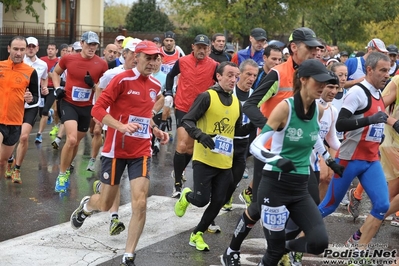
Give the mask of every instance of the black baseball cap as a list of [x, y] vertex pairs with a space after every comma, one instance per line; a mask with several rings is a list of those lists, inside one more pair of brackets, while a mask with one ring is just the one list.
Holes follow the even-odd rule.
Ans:
[[267, 40], [267, 35], [265, 30], [261, 28], [255, 28], [251, 30], [250, 35], [251, 36], [256, 40], [258, 41], [261, 40]]
[[159, 37], [154, 37], [153, 40], [153, 42], [156, 42], [161, 43], [161, 41]]
[[194, 40], [194, 45], [199, 44], [209, 45], [210, 43], [209, 39], [206, 35], [202, 34], [200, 34], [196, 36]]
[[392, 44], [392, 45], [387, 46], [386, 49], [388, 50], [388, 54], [393, 54], [397, 55], [399, 53], [398, 48], [397, 46]]
[[164, 33], [164, 38], [167, 39], [165, 38], [170, 38], [175, 39], [175, 33], [171, 31], [168, 31]]
[[313, 30], [310, 29], [306, 27], [303, 27], [295, 29], [289, 38], [289, 42], [298, 41], [305, 43], [307, 46], [312, 47], [317, 47], [324, 48], [324, 46], [317, 40], [316, 35]]
[[311, 77], [317, 81], [320, 82], [327, 82], [330, 84], [337, 84], [340, 82], [339, 81], [336, 75], [332, 72], [327, 70], [327, 69], [324, 64], [319, 61], [321, 60], [315, 59], [308, 59], [303, 62], [298, 68], [298, 72], [297, 73], [298, 77]]
[[347, 51], [343, 51], [339, 54], [342, 56], [349, 56], [349, 53]]

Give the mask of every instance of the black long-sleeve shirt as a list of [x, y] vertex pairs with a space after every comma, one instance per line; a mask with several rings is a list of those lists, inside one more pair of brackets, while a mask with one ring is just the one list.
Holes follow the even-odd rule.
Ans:
[[33, 70], [33, 71], [30, 77], [29, 87], [28, 88], [31, 93], [33, 97], [33, 101], [27, 104], [29, 105], [33, 105], [37, 103], [39, 99], [39, 93], [38, 88], [40, 88], [39, 82], [38, 75], [36, 71], [37, 70]]
[[[206, 113], [210, 106], [210, 94], [206, 91], [198, 95], [189, 111], [182, 119], [182, 125], [193, 139], [198, 139], [202, 132], [196, 125], [197, 121]], [[249, 134], [254, 128], [253, 124], [249, 123], [242, 126], [242, 116], [241, 105], [239, 105], [240, 111], [240, 116], [235, 125], [235, 136], [245, 136]], [[230, 106], [232, 103], [232, 94], [223, 90], [218, 83], [209, 88], [215, 90], [218, 94], [219, 98], [225, 106]]]
[[[256, 89], [248, 99], [245, 103], [243, 107], [243, 111], [254, 125], [259, 128], [263, 128], [267, 121], [267, 119], [261, 112], [258, 106], [259, 103], [262, 99], [268, 92], [275, 82], [279, 80], [278, 75], [276, 71], [271, 71], [263, 78], [262, 78], [260, 83]], [[293, 67], [296, 69], [298, 66], [293, 60]]]

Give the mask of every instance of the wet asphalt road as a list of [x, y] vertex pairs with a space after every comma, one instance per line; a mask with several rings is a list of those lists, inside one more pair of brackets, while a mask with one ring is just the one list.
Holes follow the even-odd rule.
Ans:
[[[54, 150], [51, 145], [52, 139], [46, 130], [43, 136], [44, 142], [39, 145], [34, 144], [35, 133], [31, 135], [29, 149], [21, 168], [22, 184], [13, 184], [10, 179], [0, 178], [0, 242], [8, 240], [63, 223], [68, 222], [71, 214], [83, 197], [92, 194], [92, 184], [97, 178], [97, 174], [85, 170], [90, 157], [90, 144], [91, 138], [88, 134], [80, 145], [77, 157], [75, 161], [75, 169], [71, 176], [71, 191], [62, 197], [54, 191], [55, 180], [58, 174], [58, 169], [60, 151]], [[238, 218], [244, 209], [238, 198], [238, 193], [248, 184], [250, 180], [243, 180], [236, 192], [234, 199], [236, 206], [233, 211], [219, 215], [216, 221], [222, 228], [222, 233], [218, 234], [205, 233], [204, 238], [211, 248], [210, 252], [201, 252], [196, 250], [188, 245], [190, 230], [175, 235], [162, 241], [156, 242], [137, 251], [136, 264], [149, 266], [156, 265], [197, 265], [201, 266], [220, 265], [220, 256], [229, 243]], [[172, 190], [173, 184], [170, 174], [172, 170], [172, 156], [174, 152], [174, 141], [167, 145], [162, 147], [161, 152], [152, 160], [150, 195], [170, 197]], [[344, 243], [347, 239], [362, 223], [362, 218], [354, 224], [344, 207], [339, 207], [335, 214], [325, 219], [331, 243], [339, 244]], [[261, 228], [258, 224], [252, 231], [242, 248], [243, 265], [257, 265], [265, 247]], [[388, 249], [399, 248], [399, 229], [391, 226], [387, 220], [380, 230], [374, 242], [384, 246]], [[320, 257], [306, 256], [303, 265], [323, 265]], [[122, 188], [122, 204], [129, 202], [129, 187], [125, 184]], [[192, 172], [190, 163], [186, 173], [188, 180], [185, 185], [192, 187]], [[100, 265], [120, 265], [120, 256], [116, 254], [114, 259]], [[366, 201], [362, 206], [361, 215], [366, 215], [370, 207], [370, 203]], [[253, 162], [249, 158], [248, 163], [250, 170]], [[96, 167], [98, 173], [100, 163], [98, 158]], [[32, 132], [37, 132], [38, 122]], [[31, 265], [47, 265], [45, 262]], [[181, 221], [184, 222], [184, 216]]]

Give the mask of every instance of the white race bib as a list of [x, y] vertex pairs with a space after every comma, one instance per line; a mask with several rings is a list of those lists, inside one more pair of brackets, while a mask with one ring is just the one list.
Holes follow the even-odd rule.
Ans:
[[44, 107], [45, 103], [45, 99], [44, 98], [40, 98], [39, 101], [40, 101], [39, 106], [40, 107]]
[[377, 124], [372, 124], [369, 126], [367, 134], [365, 138], [366, 141], [375, 142], [381, 143], [379, 142], [381, 142], [384, 130], [384, 123], [381, 123]]
[[249, 123], [250, 121], [248, 117], [243, 113], [242, 116], [242, 124], [244, 125]]
[[286, 207], [285, 205], [277, 207], [272, 207], [264, 205], [262, 205], [261, 212], [261, 219], [263, 227], [271, 231], [283, 231], [285, 228], [286, 221], [288, 220], [289, 216], [289, 212]]
[[142, 128], [132, 134], [128, 133], [124, 133], [128, 136], [140, 138], [149, 139], [150, 137], [150, 130], [149, 132], [150, 126], [150, 118], [141, 117], [130, 115], [129, 116], [128, 123], [136, 123], [140, 124]]
[[72, 100], [74, 101], [78, 101], [82, 102], [85, 101], [89, 101], [92, 93], [92, 89], [83, 88], [75, 86], [73, 86], [72, 89]]
[[160, 69], [163, 73], [168, 74], [171, 70], [173, 67], [173, 65], [165, 64], [161, 64], [161, 69]]
[[233, 139], [224, 136], [218, 135], [216, 135], [213, 139], [215, 143], [215, 148], [212, 150], [210, 151], [217, 153], [223, 154], [228, 156], [232, 156], [233, 152]]
[[337, 132], [337, 136], [339, 140], [342, 140], [344, 137], [344, 132]]

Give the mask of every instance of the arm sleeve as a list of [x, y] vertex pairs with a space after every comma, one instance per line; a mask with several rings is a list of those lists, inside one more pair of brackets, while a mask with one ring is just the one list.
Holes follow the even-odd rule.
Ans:
[[337, 132], [335, 126], [337, 119], [337, 110], [332, 106], [330, 107], [333, 114], [333, 119], [328, 133], [326, 137], [326, 140], [330, 147], [335, 150], [338, 150], [340, 146], [340, 142], [337, 136]]
[[324, 145], [323, 141], [319, 135], [318, 138], [314, 146], [313, 147], [314, 150], [323, 157], [324, 160], [326, 160], [331, 157], [329, 153], [326, 149]]
[[174, 81], [174, 77], [178, 75], [180, 73], [179, 60], [177, 60], [174, 65], [170, 72], [168, 73], [166, 78], [165, 89], [166, 95], [173, 95], [172, 89], [173, 87]]
[[182, 119], [182, 125], [185, 129], [191, 138], [196, 139], [203, 133], [196, 125], [197, 121], [203, 116], [208, 109], [210, 105], [210, 94], [206, 91], [198, 95], [193, 104], [188, 112]]
[[28, 105], [32, 105], [37, 104], [39, 98], [39, 94], [40, 86], [37, 72], [35, 71], [37, 70], [33, 70], [30, 77], [29, 87], [28, 88], [29, 90], [32, 94], [33, 98], [32, 102], [28, 103]]
[[263, 128], [267, 121], [268, 120], [264, 116], [260, 111], [258, 104], [268, 92], [275, 82], [278, 81], [278, 77], [277, 72], [271, 70], [262, 82], [248, 99], [245, 103], [243, 107], [243, 111], [254, 125], [259, 128]]
[[269, 163], [275, 164], [278, 160], [282, 158], [281, 156], [273, 154], [267, 149], [263, 145], [273, 136], [274, 132], [272, 128], [268, 125], [265, 125], [262, 130], [262, 131], [254, 140], [251, 144], [250, 147], [250, 152], [259, 160], [265, 163]]
[[339, 113], [336, 125], [336, 130], [340, 132], [350, 131], [353, 130], [370, 125], [368, 117], [365, 117], [357, 119], [354, 118], [350, 119], [351, 116], [352, 118], [352, 113], [348, 110], [345, 108], [341, 108], [340, 112]]

